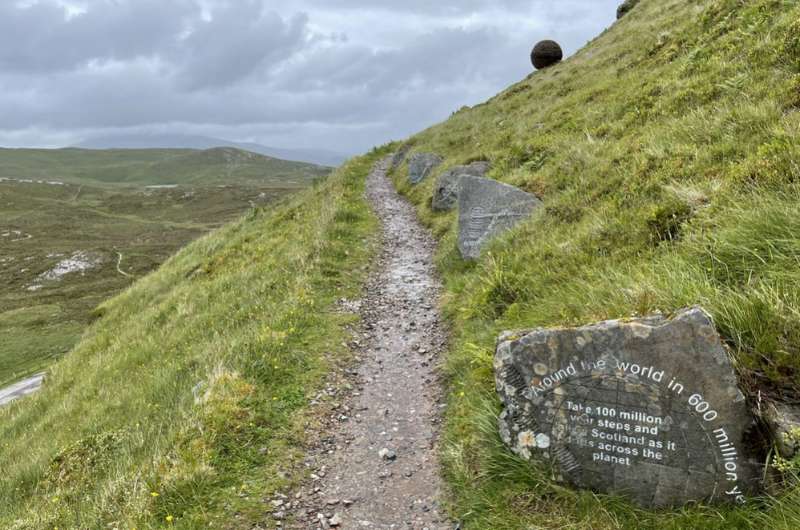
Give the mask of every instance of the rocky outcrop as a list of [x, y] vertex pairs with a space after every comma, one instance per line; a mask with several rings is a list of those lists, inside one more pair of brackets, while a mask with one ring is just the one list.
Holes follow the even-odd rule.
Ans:
[[541, 201], [533, 195], [510, 185], [484, 178], [463, 175], [459, 180], [458, 204], [459, 208], [459, 221], [458, 248], [463, 258], [469, 260], [478, 259], [482, 250], [490, 240], [503, 232], [512, 228], [521, 221], [529, 217], [534, 210], [541, 205]]
[[409, 158], [408, 167], [408, 178], [410, 183], [414, 185], [418, 184], [423, 180], [443, 162], [442, 158], [436, 154], [430, 153], [415, 153]]
[[466, 176], [484, 177], [490, 168], [489, 162], [484, 161], [480, 161], [465, 165], [461, 165], [453, 167], [440, 176], [437, 181], [432, 200], [431, 206], [434, 211], [449, 211], [457, 205], [458, 197], [459, 184], [461, 177]]
[[800, 408], [794, 407], [780, 403], [773, 403], [768, 405], [765, 417], [767, 423], [770, 429], [778, 451], [783, 458], [790, 459], [800, 454]]
[[411, 144], [404, 144], [392, 155], [390, 165], [390, 169], [393, 170], [400, 166], [406, 159], [407, 155], [411, 148]]

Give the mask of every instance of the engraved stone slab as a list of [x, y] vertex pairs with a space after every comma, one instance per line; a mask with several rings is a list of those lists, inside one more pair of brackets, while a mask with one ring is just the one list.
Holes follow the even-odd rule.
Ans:
[[480, 161], [465, 165], [455, 166], [440, 176], [437, 181], [432, 200], [432, 209], [435, 211], [449, 211], [457, 205], [458, 199], [459, 184], [462, 176], [467, 176], [484, 177], [490, 168], [490, 163], [485, 161]]
[[408, 165], [408, 178], [410, 183], [415, 185], [419, 183], [423, 180], [442, 163], [442, 158], [435, 154], [431, 153], [415, 153], [409, 158]]
[[610, 321], [575, 329], [538, 329], [521, 333], [505, 332], [500, 338], [495, 356], [496, 386], [505, 408], [499, 421], [501, 436], [514, 452], [527, 459], [538, 455], [552, 462], [562, 480], [581, 488], [626, 495], [645, 507], [679, 506], [691, 501], [743, 503], [758, 487], [759, 467], [749, 451], [750, 430], [754, 425], [730, 361], [709, 315], [699, 308], [684, 310], [671, 320], [659, 316], [627, 321]]
[[509, 229], [528, 217], [542, 203], [535, 196], [510, 185], [484, 178], [468, 176], [462, 176], [459, 180], [459, 224], [458, 247], [463, 258], [470, 260], [478, 259], [483, 248], [492, 238]]

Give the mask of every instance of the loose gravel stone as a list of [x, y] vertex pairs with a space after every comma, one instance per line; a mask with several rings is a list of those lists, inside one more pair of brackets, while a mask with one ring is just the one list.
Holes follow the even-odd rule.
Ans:
[[383, 448], [379, 453], [379, 455], [383, 460], [392, 461], [396, 460], [397, 456], [396, 452], [390, 449], [386, 448]]

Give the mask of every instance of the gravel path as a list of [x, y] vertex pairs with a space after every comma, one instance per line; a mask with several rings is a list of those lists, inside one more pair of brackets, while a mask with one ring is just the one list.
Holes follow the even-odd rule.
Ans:
[[417, 222], [413, 208], [397, 194], [386, 175], [389, 159], [376, 165], [368, 180], [368, 200], [383, 223], [383, 246], [377, 266], [368, 281], [365, 298], [358, 305], [362, 320], [362, 341], [358, 342], [361, 360], [354, 372], [355, 389], [327, 437], [307, 463], [315, 472], [309, 485], [293, 499], [286, 499], [294, 508], [292, 528], [393, 529], [453, 529], [440, 510], [441, 485], [437, 452], [438, 427], [442, 410], [440, 382], [437, 375], [438, 354], [446, 342], [437, 308], [440, 290], [432, 259], [435, 243], [430, 234]]

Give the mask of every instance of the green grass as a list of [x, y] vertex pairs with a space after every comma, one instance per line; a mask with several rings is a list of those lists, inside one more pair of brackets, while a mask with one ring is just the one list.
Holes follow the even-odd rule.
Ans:
[[[365, 177], [381, 150], [340, 167], [330, 178], [274, 207], [253, 209], [244, 218], [190, 244], [160, 268], [97, 309], [98, 320], [85, 332], [78, 346], [53, 367], [43, 391], [0, 411], [0, 527], [9, 529], [96, 528], [250, 528], [270, 522], [268, 496], [301, 476], [292, 472], [302, 467], [302, 443], [313, 420], [307, 408], [327, 374], [348, 358], [346, 326], [356, 317], [336, 311], [335, 303], [340, 297], [357, 297], [369, 263], [377, 224], [363, 197]], [[47, 316], [53, 307], [4, 316], [20, 325]]]
[[546, 469], [517, 460], [499, 443], [495, 419], [500, 407], [494, 392], [492, 361], [495, 339], [502, 330], [550, 326], [573, 326], [602, 320], [676, 310], [697, 303], [711, 311], [731, 352], [748, 398], [797, 400], [800, 395], [800, 202], [800, 3], [795, 0], [643, 0], [628, 15], [563, 64], [532, 75], [485, 103], [456, 113], [447, 121], [408, 140], [414, 151], [433, 151], [446, 158], [438, 173], [453, 165], [483, 159], [492, 161], [490, 176], [541, 196], [545, 206], [526, 223], [495, 241], [477, 264], [464, 264], [455, 249], [456, 215], [434, 213], [429, 206], [436, 174], [417, 187], [407, 185], [404, 165], [394, 175], [399, 188], [417, 204], [419, 214], [441, 240], [438, 262], [446, 283], [445, 311], [453, 327], [453, 342], [446, 361], [451, 393], [443, 450], [454, 515], [469, 528], [504, 529], [537, 528], [800, 528], [798, 488], [790, 478], [788, 491], [772, 490], [778, 498], [754, 502], [744, 509], [688, 507], [684, 510], [645, 512], [618, 498], [574, 491], [554, 483]]
[[22, 377], [44, 369], [56, 358], [71, 349], [84, 326], [79, 322], [64, 320], [61, 307], [55, 304], [20, 308], [0, 314], [0, 336], [2, 340], [0, 347], [0, 387]]

